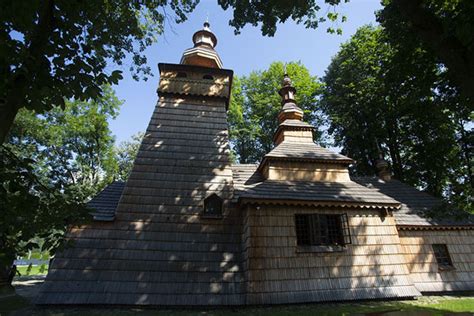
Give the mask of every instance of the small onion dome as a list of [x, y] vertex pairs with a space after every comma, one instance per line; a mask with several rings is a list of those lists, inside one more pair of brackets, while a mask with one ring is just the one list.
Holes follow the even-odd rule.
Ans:
[[296, 89], [292, 86], [292, 82], [290, 78], [286, 73], [282, 81], [282, 88], [279, 90], [279, 94], [282, 98], [282, 104], [284, 104], [290, 102], [295, 103], [294, 95], [296, 94]]
[[202, 45], [208, 45], [212, 47], [212, 48], [216, 47], [217, 43], [217, 38], [212, 32], [210, 29], [210, 25], [207, 21], [203, 24], [204, 28], [203, 29], [196, 32], [194, 34], [192, 39], [195, 47]]
[[292, 82], [289, 76], [287, 76], [289, 75], [285, 73], [284, 76], [282, 83], [282, 87], [289, 86], [293, 85], [292, 84]]

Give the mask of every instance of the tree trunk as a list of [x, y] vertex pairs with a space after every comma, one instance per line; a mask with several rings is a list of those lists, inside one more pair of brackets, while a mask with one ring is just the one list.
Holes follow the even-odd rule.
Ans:
[[461, 136], [460, 141], [461, 139], [460, 145], [463, 159], [467, 167], [468, 177], [471, 187], [474, 188], [474, 178], [472, 162], [471, 157], [471, 151], [469, 141], [469, 137], [462, 121], [460, 120], [459, 119], [458, 124], [460, 131]]
[[38, 23], [30, 44], [28, 47], [28, 54], [24, 61], [22, 67], [15, 72], [9, 75], [5, 100], [3, 104], [0, 104], [0, 144], [4, 143], [12, 126], [17, 113], [20, 108], [26, 106], [26, 100], [27, 92], [31, 87], [31, 83], [35, 77], [36, 69], [42, 66], [41, 63], [44, 53], [45, 46], [47, 45], [50, 34], [52, 30], [53, 22], [53, 0], [45, 0], [39, 9], [38, 14]]
[[0, 107], [0, 144], [4, 143], [13, 124], [15, 118], [18, 111], [18, 107], [11, 103], [7, 103], [1, 106]]
[[13, 262], [9, 263], [4, 263], [0, 264], [0, 295], [4, 295], [6, 294], [13, 293], [14, 289], [12, 285], [12, 281], [14, 276], [16, 272], [16, 268], [13, 264]]

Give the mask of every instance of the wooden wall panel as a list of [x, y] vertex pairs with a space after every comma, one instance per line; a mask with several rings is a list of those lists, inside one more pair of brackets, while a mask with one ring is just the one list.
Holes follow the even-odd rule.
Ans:
[[[395, 224], [394, 218], [389, 216], [382, 219], [379, 212], [372, 210], [341, 209], [337, 210], [320, 210], [313, 208], [274, 206], [248, 206], [244, 223], [244, 229], [248, 234], [244, 248], [245, 256], [248, 260], [248, 267], [245, 272], [247, 285], [247, 304], [292, 303], [310, 301], [323, 301], [399, 297], [412, 297], [420, 294], [413, 285], [408, 273]], [[295, 213], [347, 213], [353, 243], [340, 252], [301, 252], [297, 245], [294, 218]]]
[[[464, 290], [474, 290], [474, 230], [449, 230], [444, 231], [436, 230], [400, 230], [400, 238], [403, 253], [406, 259], [411, 278], [417, 288], [423, 292], [453, 291]], [[432, 244], [446, 244], [454, 266], [454, 270], [440, 270], [433, 253]]]

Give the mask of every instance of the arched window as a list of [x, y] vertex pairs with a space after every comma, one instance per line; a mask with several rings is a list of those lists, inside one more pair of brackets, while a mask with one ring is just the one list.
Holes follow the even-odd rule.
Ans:
[[204, 74], [203, 79], [208, 80], [214, 80], [213, 76], [211, 75], [205, 75]]
[[211, 195], [204, 199], [204, 206], [203, 215], [208, 216], [222, 216], [223, 202], [223, 201], [218, 195], [214, 194]]
[[178, 72], [176, 76], [178, 78], [186, 78], [187, 76], [187, 74], [183, 72]]

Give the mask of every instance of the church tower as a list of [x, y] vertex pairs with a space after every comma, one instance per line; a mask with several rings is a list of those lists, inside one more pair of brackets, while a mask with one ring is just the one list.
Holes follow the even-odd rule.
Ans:
[[270, 152], [266, 154], [258, 169], [263, 175], [266, 180], [293, 181], [314, 181], [345, 182], [350, 181], [348, 167], [354, 160], [340, 154], [335, 153], [315, 144], [313, 137], [313, 126], [303, 121], [303, 111], [297, 104], [295, 99], [296, 89], [292, 86], [292, 82], [288, 75], [285, 73], [279, 93], [282, 99], [282, 107], [278, 116], [279, 125], [274, 135], [275, 148]]
[[43, 304], [185, 305], [235, 305], [244, 303], [241, 258], [241, 224], [235, 208], [230, 202], [232, 194], [232, 172], [230, 165], [226, 113], [229, 102], [233, 72], [223, 68], [220, 58], [215, 50], [217, 39], [206, 22], [203, 29], [193, 35], [194, 46], [184, 52], [180, 64], [159, 63], [160, 78], [158, 93], [159, 99], [151, 118], [132, 170], [115, 212], [108, 216], [108, 222], [97, 222], [71, 230], [69, 237], [74, 240], [74, 247], [57, 254], [38, 302]]

